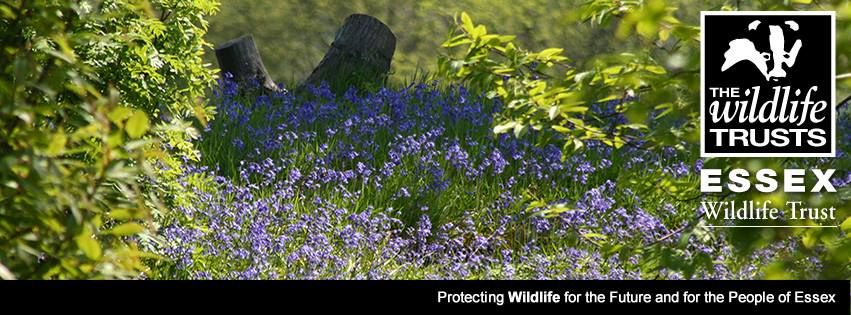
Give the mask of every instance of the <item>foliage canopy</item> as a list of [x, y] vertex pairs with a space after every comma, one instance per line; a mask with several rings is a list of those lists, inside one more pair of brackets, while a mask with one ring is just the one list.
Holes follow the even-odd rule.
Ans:
[[[152, 227], [152, 209], [165, 209], [152, 179], [163, 175], [148, 162], [153, 161], [176, 164], [181, 156], [192, 157], [191, 124], [181, 121], [185, 117], [198, 117], [202, 122], [212, 112], [197, 101], [212, 82], [214, 72], [202, 62], [206, 25], [204, 17], [216, 11], [217, 1], [84, 1], [74, 2], [41, 0], [37, 1], [3, 1], [0, 5], [0, 62], [3, 74], [0, 80], [0, 276], [5, 279], [20, 278], [118, 278], [137, 277], [148, 269], [142, 260], [151, 256], [137, 244]], [[178, 149], [169, 151], [159, 149], [168, 145]]]

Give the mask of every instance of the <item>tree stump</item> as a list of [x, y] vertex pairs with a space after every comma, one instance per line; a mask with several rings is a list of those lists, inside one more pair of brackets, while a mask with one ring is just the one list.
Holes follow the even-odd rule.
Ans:
[[216, 48], [215, 52], [220, 68], [222, 74], [226, 73], [230, 73], [238, 84], [243, 87], [255, 87], [257, 83], [268, 90], [275, 91], [280, 91], [275, 83], [270, 77], [263, 63], [258, 50], [251, 35], [244, 35], [240, 37], [227, 42]]
[[360, 14], [353, 14], [346, 18], [344, 23], [337, 33], [331, 46], [321, 61], [306, 80], [305, 84], [318, 85], [323, 82], [327, 82], [335, 93], [345, 92], [351, 85], [360, 88], [374, 87], [382, 84], [389, 72], [396, 44], [396, 38], [390, 28], [378, 19], [371, 16]]

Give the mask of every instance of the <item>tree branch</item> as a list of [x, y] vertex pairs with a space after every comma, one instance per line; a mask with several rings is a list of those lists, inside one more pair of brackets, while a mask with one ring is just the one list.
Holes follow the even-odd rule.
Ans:
[[838, 103], [837, 104], [838, 107], [840, 107], [844, 105], [850, 101], [851, 101], [851, 95], [847, 95], [843, 100]]

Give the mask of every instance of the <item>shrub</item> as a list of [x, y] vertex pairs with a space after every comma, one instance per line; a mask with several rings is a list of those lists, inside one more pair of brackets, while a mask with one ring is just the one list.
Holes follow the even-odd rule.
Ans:
[[179, 161], [168, 152], [159, 150], [160, 143], [178, 147], [179, 155], [192, 156], [190, 125], [180, 120], [191, 115], [203, 120], [211, 110], [198, 104], [197, 99], [213, 79], [213, 72], [200, 62], [205, 28], [204, 16], [215, 11], [216, 1], [86, 1], [72, 2], [41, 0], [0, 2], [0, 42], [3, 48], [0, 57], [3, 75], [0, 79], [0, 257], [0, 277], [5, 278], [88, 278], [137, 277], [147, 269], [142, 260], [151, 255], [140, 249], [135, 239], [152, 226], [150, 209], [162, 209], [155, 191], [142, 184], [159, 175], [148, 161]]

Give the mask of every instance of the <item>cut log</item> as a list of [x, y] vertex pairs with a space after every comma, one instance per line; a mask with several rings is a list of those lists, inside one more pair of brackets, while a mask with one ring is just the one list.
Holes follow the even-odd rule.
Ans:
[[275, 83], [270, 77], [264, 65], [258, 50], [251, 35], [244, 35], [240, 37], [227, 42], [214, 50], [217, 58], [222, 75], [226, 73], [230, 73], [235, 81], [243, 87], [257, 87], [258, 84], [268, 90], [275, 91], [280, 91]]
[[344, 23], [337, 33], [331, 46], [322, 60], [307, 79], [304, 84], [318, 85], [325, 81], [330, 85], [333, 91], [338, 93], [345, 92], [351, 85], [359, 88], [374, 87], [380, 85], [384, 82], [389, 72], [396, 44], [396, 38], [390, 28], [378, 19], [371, 16], [360, 14], [353, 14], [346, 18]]

